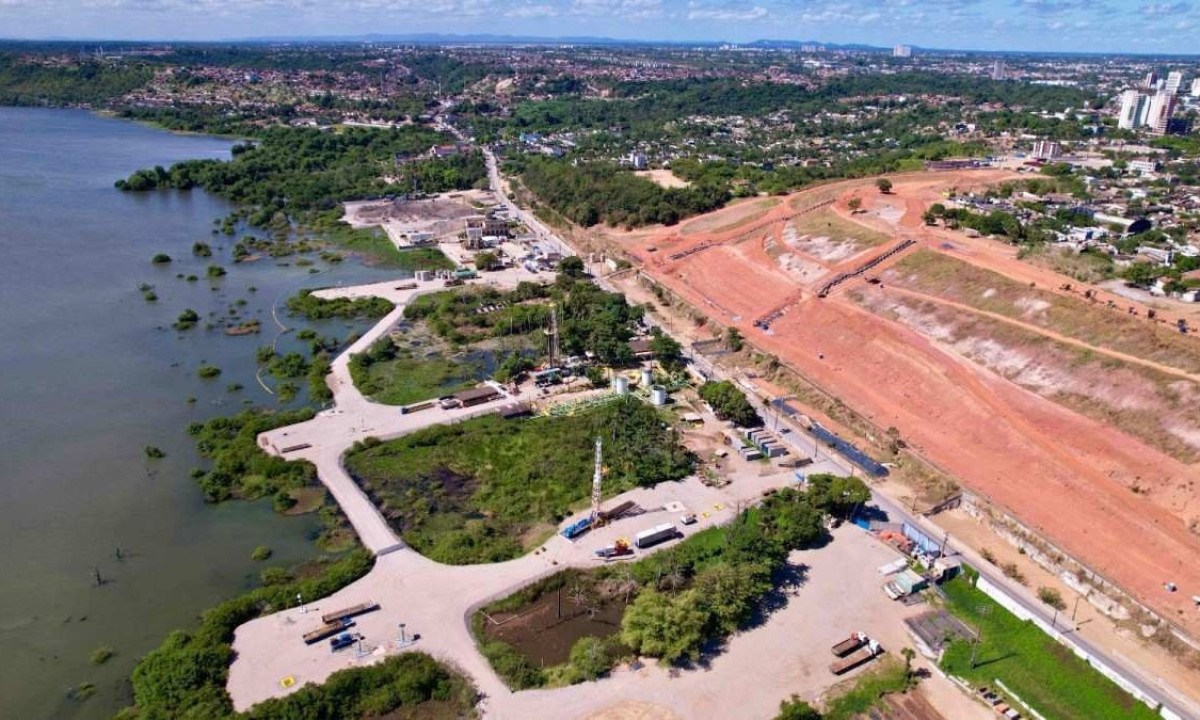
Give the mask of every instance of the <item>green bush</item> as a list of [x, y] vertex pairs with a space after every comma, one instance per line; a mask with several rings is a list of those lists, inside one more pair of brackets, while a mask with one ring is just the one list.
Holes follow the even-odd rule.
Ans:
[[167, 264], [172, 262], [172, 258], [168, 255], [164, 253], [157, 253], [152, 257], [151, 262], [154, 264]]
[[208, 365], [201, 365], [196, 372], [198, 376], [203, 379], [210, 379], [218, 377], [222, 372], [219, 367]]
[[116, 654], [112, 648], [105, 646], [101, 646], [92, 652], [90, 656], [90, 662], [95, 665], [100, 665], [105, 663]]
[[251, 559], [255, 561], [264, 561], [270, 558], [273, 553], [270, 547], [264, 545], [260, 545], [255, 548], [251, 554]]
[[712, 407], [713, 411], [719, 419], [730, 421], [742, 427], [754, 427], [762, 425], [762, 420], [739, 388], [730, 381], [708, 382], [699, 388], [700, 397]]

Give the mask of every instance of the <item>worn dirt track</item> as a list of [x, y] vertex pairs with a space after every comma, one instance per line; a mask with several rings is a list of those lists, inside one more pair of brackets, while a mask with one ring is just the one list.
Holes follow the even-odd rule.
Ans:
[[[643, 271], [721, 323], [737, 326], [752, 343], [782, 359], [882, 427], [895, 426], [910, 445], [970, 488], [1008, 510], [1056, 544], [1195, 635], [1200, 633], [1200, 618], [1188, 597], [1200, 593], [1200, 538], [1188, 530], [1184, 520], [1199, 515], [1193, 483], [1200, 472], [1110, 426], [1080, 415], [1026, 390], [907, 327], [861, 309], [842, 292], [823, 300], [814, 296], [818, 282], [799, 282], [761, 249], [779, 238], [781, 227], [799, 211], [835, 200], [831, 210], [844, 219], [891, 235], [895, 241], [835, 264], [804, 258], [827, 268], [824, 279], [857, 266], [904, 239], [1044, 289], [1079, 298], [1060, 287], [1070, 279], [1022, 262], [1003, 244], [924, 225], [921, 213], [947, 189], [986, 185], [1013, 177], [999, 170], [894, 175], [895, 193], [882, 197], [870, 180], [838, 182], [795, 195], [752, 222], [719, 233], [680, 232], [667, 227], [654, 236], [632, 239], [626, 248], [643, 262]], [[1172, 489], [1174, 497], [1186, 499], [1169, 507], [1130, 490], [1133, 486]], [[1118, 359], [1194, 380], [1193, 375], [1124, 354]], [[1080, 347], [1091, 346], [1021, 322], [1023, 329]], [[851, 214], [846, 203], [855, 195], [863, 200], [863, 211]], [[781, 310], [765, 332], [753, 321]], [[701, 227], [723, 227], [720, 218], [705, 218]], [[1177, 582], [1180, 592], [1166, 593], [1163, 583]], [[978, 310], [951, 305], [955, 311], [980, 314]], [[1097, 347], [1095, 352], [1117, 358], [1115, 352]], [[869, 286], [862, 292], [893, 292]], [[993, 321], [1014, 323], [1011, 318], [989, 317]], [[1121, 306], [1138, 304], [1121, 297]]]

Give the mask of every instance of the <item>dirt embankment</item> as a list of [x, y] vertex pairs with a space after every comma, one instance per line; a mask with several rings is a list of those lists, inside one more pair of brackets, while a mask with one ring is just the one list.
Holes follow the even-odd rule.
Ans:
[[[1200, 512], [1195, 500], [1197, 469], [1167, 455], [1197, 448], [1190, 389], [1152, 375], [1153, 366], [1117, 367], [1118, 353], [1141, 353], [1145, 348], [1107, 330], [1108, 316], [1091, 307], [1056, 309], [1040, 296], [1021, 298], [1000, 287], [1011, 307], [988, 307], [997, 317], [978, 314], [975, 308], [895, 296], [856, 279], [824, 301], [813, 297], [815, 284], [867, 256], [845, 258], [838, 245], [846, 241], [873, 247], [872, 238], [915, 239], [919, 246], [993, 272], [1013, 285], [1057, 294], [1067, 278], [1018, 262], [1010, 249], [960, 241], [942, 228], [926, 228], [920, 216], [947, 188], [992, 183], [1012, 177], [1003, 171], [895, 175], [895, 192], [882, 196], [869, 180], [837, 183], [795, 196], [747, 221], [747, 210], [691, 221], [702, 230], [683, 237], [669, 228], [629, 239], [625, 247], [643, 262], [645, 272], [721, 324], [736, 325], [750, 341], [821, 385], [881, 427], [894, 427], [919, 452], [1163, 614], [1197, 634], [1200, 622], [1187, 597], [1200, 593], [1200, 538], [1186, 527]], [[797, 233], [795, 215], [833, 196], [827, 211], [840, 221], [829, 233]], [[1169, 360], [1191, 372], [1191, 351], [1159, 347], [1150, 362]], [[870, 274], [901, 282], [890, 268], [907, 262], [903, 254]], [[848, 292], [882, 293], [883, 303], [859, 306]], [[1163, 593], [1167, 580], [1179, 584], [1178, 594]], [[861, 199], [861, 212], [850, 212], [851, 197]], [[754, 323], [765, 316], [773, 318], [766, 330]], [[974, 300], [961, 294], [954, 300], [970, 306]]]

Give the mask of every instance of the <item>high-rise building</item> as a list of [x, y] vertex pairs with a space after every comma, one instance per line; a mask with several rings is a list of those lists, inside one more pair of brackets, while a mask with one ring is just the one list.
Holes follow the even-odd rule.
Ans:
[[1170, 121], [1175, 109], [1177, 100], [1175, 96], [1165, 90], [1159, 90], [1151, 100], [1148, 115], [1147, 124], [1155, 134], [1166, 134], [1170, 126]]
[[909, 58], [912, 54], [912, 50], [911, 46], [905, 45], [896, 45], [893, 50], [893, 57], [898, 58]]
[[1135, 89], [1125, 90], [1122, 96], [1122, 100], [1118, 122], [1118, 128], [1128, 130], [1135, 129], [1145, 123], [1143, 118], [1147, 110], [1147, 96]]
[[994, 81], [1001, 81], [1005, 79], [1005, 62], [1001, 59], [996, 59], [993, 64], [991, 76]]
[[1158, 81], [1158, 77], [1155, 71], [1151, 71], [1146, 77], [1143, 85], [1145, 89], [1155, 89]]
[[1200, 97], [1200, 78], [1196, 78], [1192, 80], [1191, 89], [1191, 93], [1190, 93], [1192, 97]]
[[1164, 88], [1169, 93], [1172, 95], [1178, 95], [1183, 85], [1183, 73], [1178, 71], [1173, 71], [1168, 74]]

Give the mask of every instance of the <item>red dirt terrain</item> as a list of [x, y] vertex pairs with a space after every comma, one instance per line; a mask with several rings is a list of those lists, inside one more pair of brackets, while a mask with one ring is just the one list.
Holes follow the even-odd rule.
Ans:
[[[1013, 176], [996, 170], [894, 175], [894, 194], [881, 195], [870, 180], [840, 182], [803, 192], [767, 210], [727, 209], [691, 222], [720, 232], [665, 228], [654, 235], [628, 238], [626, 248], [644, 263], [642, 270], [723, 324], [737, 326], [753, 344], [775, 355], [883, 427], [895, 426], [909, 445], [977, 493], [1002, 506], [1072, 555], [1191, 633], [1200, 635], [1200, 618], [1189, 598], [1200, 593], [1200, 539], [1186, 524], [1200, 515], [1194, 483], [1200, 471], [1093, 416], [1087, 417], [1004, 378], [917, 329], [859, 306], [844, 288], [853, 287], [856, 293], [889, 293], [888, 289], [853, 278], [819, 298], [817, 292], [832, 278], [855, 269], [907, 239], [928, 250], [941, 252], [1080, 302], [1078, 294], [1062, 289], [1069, 279], [1019, 261], [999, 242], [965, 238], [963, 234], [924, 226], [920, 215], [948, 189], [993, 184]], [[892, 237], [883, 245], [862, 244], [861, 252], [834, 265], [802, 251], [812, 244], [784, 247], [784, 225], [809, 218], [808, 228], [825, 226], [807, 213], [824, 213], [832, 235], [855, 223]], [[824, 268], [824, 272], [798, 274], [779, 258], [783, 249], [807, 268]], [[871, 278], [905, 255], [902, 251], [865, 274]], [[851, 196], [862, 199], [863, 211], [851, 214], [847, 204]], [[1163, 589], [1168, 580], [1180, 586], [1173, 595]], [[1120, 297], [1121, 307], [1138, 304]]]

